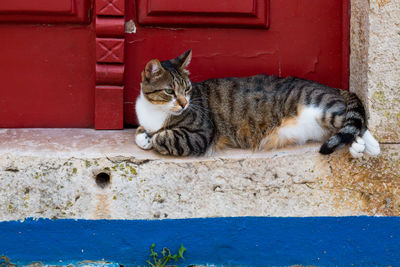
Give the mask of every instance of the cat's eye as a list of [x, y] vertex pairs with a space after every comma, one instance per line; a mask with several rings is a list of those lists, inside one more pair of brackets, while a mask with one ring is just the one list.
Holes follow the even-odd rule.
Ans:
[[174, 90], [172, 89], [166, 89], [164, 91], [168, 94], [172, 94], [170, 95], [174, 94]]

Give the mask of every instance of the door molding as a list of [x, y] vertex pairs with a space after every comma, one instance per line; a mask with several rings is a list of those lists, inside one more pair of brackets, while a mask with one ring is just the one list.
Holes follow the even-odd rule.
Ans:
[[269, 0], [238, 0], [222, 1], [218, 4], [212, 6], [208, 5], [204, 2], [195, 0], [137, 0], [138, 20], [139, 24], [150, 26], [188, 26], [197, 27], [201, 26], [214, 27], [219, 27], [258, 28], [268, 28], [269, 24]]
[[125, 0], [96, 0], [95, 6], [96, 14], [96, 78], [95, 101], [95, 129], [123, 129], [123, 103], [124, 81], [124, 26], [125, 4]]
[[92, 1], [82, 0], [58, 0], [56, 1], [52, 0], [1, 0], [0, 11], [0, 22], [36, 23], [82, 23], [89, 24], [91, 21], [90, 7]]

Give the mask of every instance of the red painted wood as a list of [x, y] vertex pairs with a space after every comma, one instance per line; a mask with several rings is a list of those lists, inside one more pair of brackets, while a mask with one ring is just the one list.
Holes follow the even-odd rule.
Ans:
[[124, 16], [125, 12], [125, 0], [96, 0], [96, 14], [99, 15], [119, 16]]
[[29, 25], [0, 23], [0, 35], [5, 41], [0, 42], [0, 79], [1, 83], [0, 114], [0, 127], [92, 127], [94, 123], [95, 53], [95, 39], [93, 26], [87, 25]]
[[125, 21], [123, 17], [107, 17], [101, 16], [103, 17], [97, 17], [96, 20], [96, 32], [97, 36], [102, 37], [124, 37], [124, 23]]
[[95, 113], [95, 129], [123, 129], [123, 98], [124, 90], [123, 86], [124, 70], [124, 28], [125, 0], [96, 0], [95, 4], [96, 16], [96, 84]]
[[148, 0], [148, 14], [152, 14], [171, 13], [175, 14], [190, 13], [196, 13], [201, 15], [213, 13], [224, 14], [232, 14], [251, 15], [255, 15], [256, 5], [256, 0], [241, 0], [219, 1], [215, 1], [211, 4], [206, 4], [202, 1], [194, 0]]
[[95, 128], [99, 130], [104, 129], [123, 129], [123, 87], [119, 86], [96, 86], [96, 93], [95, 120]]
[[124, 65], [116, 64], [96, 64], [96, 82], [97, 84], [106, 85], [112, 85], [114, 84], [121, 85], [123, 84], [124, 72]]
[[[199, 81], [214, 77], [245, 76], [261, 73], [274, 74], [282, 77], [289, 76], [297, 76], [340, 88], [348, 89], [348, 66], [349, 28], [348, 24], [349, 14], [349, 0], [338, 1], [324, 0], [288, 0], [270, 1], [268, 8], [270, 25], [268, 29], [263, 28], [259, 29], [231, 28], [235, 25], [232, 17], [229, 27], [214, 25], [214, 28], [203, 27], [201, 18], [194, 18], [185, 14], [175, 14], [173, 18], [166, 16], [148, 16], [147, 4], [149, 0], [127, 1], [127, 20], [133, 19], [137, 28], [136, 34], [126, 34], [126, 64], [125, 87], [125, 122], [129, 125], [136, 125], [136, 119], [134, 109], [134, 104], [140, 89], [141, 72], [148, 60], [155, 58], [162, 60], [173, 58], [189, 48], [193, 48], [193, 58], [189, 68], [192, 80]], [[206, 0], [198, 2], [204, 5], [213, 6], [215, 1]], [[170, 23], [178, 27], [168, 27]], [[231, 2], [227, 0], [221, 0], [218, 2]], [[208, 16], [203, 16], [211, 23]], [[257, 0], [257, 11], [260, 6]], [[238, 27], [245, 27], [241, 23]], [[195, 28], [190, 26], [200, 26]]]
[[0, 22], [36, 23], [90, 23], [91, 19], [89, 9], [91, 6], [91, 0], [34, 0], [36, 1], [28, 0], [0, 0]]
[[[269, 0], [238, 0], [230, 1], [226, 0], [222, 1], [199, 1], [191, 0], [187, 2], [183, 0], [164, 1], [162, 0], [137, 0], [137, 11], [138, 23], [150, 26], [168, 26], [199, 27], [201, 26], [216, 27], [222, 26], [227, 27], [268, 28], [269, 18]], [[245, 8], [241, 12], [237, 11], [241, 8]], [[134, 3], [128, 7], [132, 8]]]
[[343, 13], [342, 20], [342, 88], [347, 89], [349, 88], [350, 64], [350, 9], [350, 2], [347, 0], [348, 1], [343, 1], [342, 10], [342, 15]]
[[106, 38], [96, 38], [96, 58], [97, 62], [110, 63], [120, 63], [124, 62], [124, 40], [122, 39]]
[[28, 0], [1, 0], [0, 13], [57, 13], [70, 14], [73, 10], [74, 0], [56, 0], [58, 1], [50, 0], [34, 0], [36, 1]]

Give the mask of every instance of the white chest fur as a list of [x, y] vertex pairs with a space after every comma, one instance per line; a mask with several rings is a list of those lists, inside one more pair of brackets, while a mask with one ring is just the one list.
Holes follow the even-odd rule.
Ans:
[[140, 125], [144, 127], [146, 131], [150, 132], [154, 132], [159, 130], [163, 125], [169, 114], [160, 107], [151, 103], [141, 94], [138, 98], [136, 102], [136, 112]]

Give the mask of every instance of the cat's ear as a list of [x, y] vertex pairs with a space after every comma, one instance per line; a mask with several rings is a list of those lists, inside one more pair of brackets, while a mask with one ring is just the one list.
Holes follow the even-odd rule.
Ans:
[[192, 51], [190, 48], [189, 50], [185, 52], [176, 58], [172, 60], [173, 65], [174, 64], [180, 69], [188, 74], [189, 74], [189, 71], [186, 69], [187, 67], [190, 63], [192, 56]]
[[162, 73], [163, 69], [159, 60], [157, 59], [151, 59], [146, 65], [144, 70], [142, 74], [142, 79], [146, 78], [146, 79], [150, 80], [150, 79], [160, 75]]

